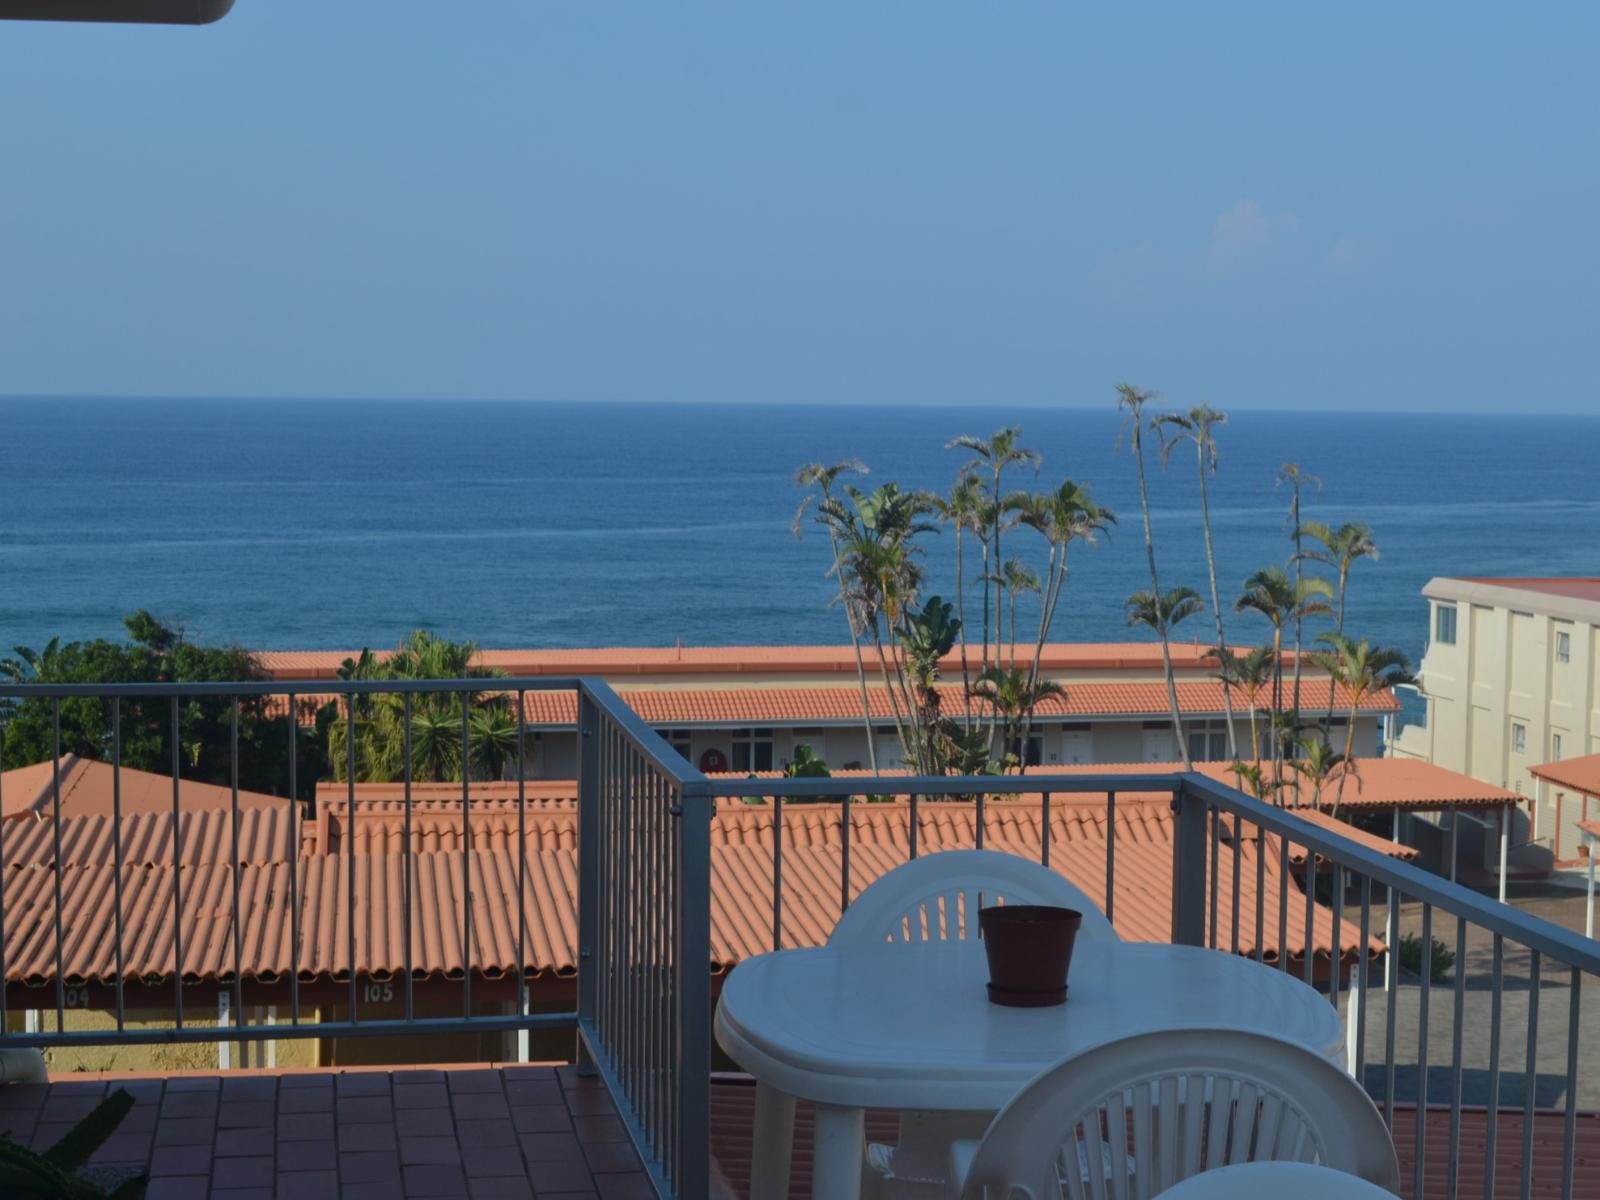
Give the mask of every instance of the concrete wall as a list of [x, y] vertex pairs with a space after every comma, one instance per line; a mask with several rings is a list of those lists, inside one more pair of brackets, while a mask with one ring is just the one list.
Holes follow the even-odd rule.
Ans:
[[[1428, 711], [1426, 727], [1409, 727], [1395, 746], [1395, 753], [1432, 762], [1529, 797], [1537, 811], [1538, 839], [1553, 848], [1558, 825], [1555, 790], [1537, 783], [1528, 768], [1549, 761], [1600, 752], [1600, 604], [1453, 579], [1435, 579], [1426, 587], [1430, 641], [1421, 666]], [[1583, 813], [1580, 798], [1568, 795], [1560, 806], [1560, 858], [1570, 860], [1578, 856], [1578, 836], [1573, 826]], [[1455, 608], [1457, 631], [1454, 646], [1436, 640], [1440, 607]], [[1568, 662], [1558, 661], [1560, 634], [1566, 634]]]
[[[61, 1048], [45, 1050], [46, 1065], [52, 1074], [86, 1071], [135, 1071], [216, 1070], [222, 1060], [217, 1043], [186, 1043], [136, 1046], [106, 1046]], [[278, 1040], [270, 1052], [264, 1045], [228, 1042], [228, 1061], [232, 1067], [256, 1066], [309, 1067], [320, 1065], [318, 1041], [311, 1039]], [[101, 1010], [68, 1008], [63, 1018], [67, 1031], [116, 1029], [115, 1012]], [[172, 1026], [172, 1011], [127, 1009], [124, 1024], [126, 1029], [166, 1028]], [[218, 1025], [214, 1009], [209, 1015], [190, 1012], [186, 1002], [185, 1025], [209, 1029]], [[50, 1008], [36, 1011], [37, 1028], [55, 1029], [54, 991], [49, 992]], [[7, 1030], [19, 1033], [27, 1028], [28, 1012], [14, 1008], [8, 1013]], [[247, 1020], [251, 1025], [265, 1022], [265, 1011], [252, 1009]], [[11, 989], [10, 1003], [17, 1003], [17, 989]], [[318, 1019], [308, 1010], [303, 1010], [306, 1019]]]

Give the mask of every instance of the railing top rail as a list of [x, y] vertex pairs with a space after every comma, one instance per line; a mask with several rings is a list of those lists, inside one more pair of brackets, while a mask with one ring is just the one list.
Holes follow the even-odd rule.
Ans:
[[1362, 845], [1326, 827], [1301, 820], [1293, 810], [1273, 806], [1197, 773], [1177, 775], [1185, 790], [1202, 795], [1221, 809], [1244, 819], [1404, 894], [1407, 898], [1422, 901], [1582, 971], [1600, 976], [1600, 942], [1482, 895], [1463, 886]]
[[1048, 792], [1052, 794], [1122, 792], [1174, 793], [1182, 780], [1180, 774], [1146, 774], [986, 776], [879, 776], [866, 775], [818, 778], [770, 778], [720, 779], [708, 781], [712, 796], [737, 797], [753, 795], [821, 799], [869, 794], [884, 795], [923, 795], [1022, 794]]

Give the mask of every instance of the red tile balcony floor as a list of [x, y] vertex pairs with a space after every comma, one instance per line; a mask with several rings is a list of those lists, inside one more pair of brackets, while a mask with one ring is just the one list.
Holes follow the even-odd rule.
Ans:
[[[597, 1081], [578, 1077], [570, 1066], [465, 1066], [149, 1076], [61, 1077], [49, 1084], [0, 1087], [0, 1130], [41, 1150], [57, 1141], [113, 1088], [126, 1087], [137, 1105], [94, 1159], [94, 1165], [149, 1172], [148, 1200], [230, 1197], [236, 1200], [318, 1200], [340, 1197], [465, 1197], [469, 1200], [646, 1200], [653, 1194], [606, 1091]], [[721, 1077], [712, 1089], [712, 1146], [718, 1199], [747, 1200], [754, 1089], [743, 1077]], [[1540, 1112], [1534, 1125], [1532, 1197], [1561, 1196], [1563, 1113]], [[1600, 1200], [1600, 1114], [1585, 1113], [1576, 1120], [1575, 1200]], [[1459, 1195], [1465, 1200], [1482, 1196], [1486, 1113], [1480, 1109], [1462, 1113]], [[1497, 1138], [1496, 1195], [1518, 1194], [1522, 1137], [1522, 1112], [1502, 1110]], [[1429, 1194], [1444, 1192], [1449, 1156], [1449, 1112], [1429, 1109], [1424, 1149]], [[798, 1113], [791, 1200], [810, 1197], [811, 1111], [801, 1103]], [[1405, 1195], [1411, 1196], [1416, 1110], [1399, 1107], [1394, 1121]], [[893, 1141], [896, 1125], [893, 1113], [870, 1112], [866, 1131], [873, 1140]]]

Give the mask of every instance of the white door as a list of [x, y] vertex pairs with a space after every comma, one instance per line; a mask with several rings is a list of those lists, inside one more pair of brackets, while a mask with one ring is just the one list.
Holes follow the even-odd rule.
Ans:
[[1172, 762], [1178, 757], [1171, 729], [1147, 729], [1142, 730], [1141, 760], [1145, 762]]
[[1073, 731], [1060, 734], [1060, 761], [1065, 764], [1087, 764], [1094, 762], [1093, 747], [1093, 733], [1089, 731]]

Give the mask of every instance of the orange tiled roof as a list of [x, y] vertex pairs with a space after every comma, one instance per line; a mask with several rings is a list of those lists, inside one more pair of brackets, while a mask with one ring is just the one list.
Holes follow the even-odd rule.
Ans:
[[[467, 968], [492, 978], [515, 970], [518, 959], [518, 857], [503, 806], [482, 818], [502, 825], [500, 836], [485, 836], [470, 854], [474, 942], [464, 954], [460, 936], [467, 856], [440, 833], [437, 847], [413, 854], [412, 968], [423, 976], [457, 977]], [[229, 978], [233, 970], [231, 869], [222, 860], [176, 868], [129, 861], [122, 873], [126, 971], [133, 977], [169, 976], [174, 968], [172, 900], [175, 879], [181, 878], [184, 975], [191, 979]], [[712, 968], [718, 971], [771, 948], [772, 808], [734, 801], [717, 815], [712, 858]], [[554, 808], [527, 817], [537, 833], [525, 852], [526, 966], [533, 973], [569, 974], [575, 969], [577, 854], [570, 844], [577, 815]], [[1129, 802], [1118, 806], [1114, 923], [1127, 939], [1165, 941], [1170, 933], [1171, 817], [1164, 805]], [[783, 928], [786, 946], [823, 942], [839, 915], [838, 807], [791, 805], [785, 809]], [[407, 858], [393, 850], [394, 814], [387, 804], [372, 815], [384, 837], [357, 845], [354, 870], [358, 973], [401, 973], [405, 965], [403, 883]], [[323, 852], [325, 834], [296, 865], [302, 933], [298, 967], [304, 977], [341, 977], [349, 970], [345, 854]], [[115, 873], [102, 854], [97, 862], [63, 871], [64, 975], [71, 981], [106, 979], [115, 972], [113, 904]], [[297, 965], [290, 951], [289, 862], [247, 862], [240, 871], [243, 971], [264, 981], [283, 977]], [[54, 871], [12, 868], [6, 872], [6, 971], [11, 980], [38, 983], [54, 977]], [[1051, 816], [1051, 865], [1097, 900], [1106, 893], [1104, 815], [1086, 804], [1059, 804]], [[853, 895], [909, 856], [909, 805], [853, 805], [850, 883]], [[1040, 857], [1040, 813], [1035, 805], [999, 802], [987, 806], [987, 846], [1036, 859]], [[919, 811], [921, 852], [974, 845], [974, 804], [929, 802]], [[1305, 953], [1303, 892], [1280, 869], [1280, 856], [1270, 839], [1262, 863], [1266, 912], [1274, 913], [1285, 893], [1291, 916], [1285, 950], [1292, 958]], [[1251, 838], [1241, 843], [1240, 913], [1254, 913], [1257, 845]], [[1312, 949], [1326, 956], [1332, 949], [1332, 914], [1319, 904], [1313, 910]], [[1231, 947], [1231, 864], [1224, 858], [1222, 946]], [[1341, 926], [1340, 951], [1349, 955], [1361, 946], [1353, 921]], [[1276, 921], [1265, 921], [1265, 957], [1277, 957]], [[1253, 953], [1253, 919], [1243, 918], [1239, 951]]]
[[[627, 690], [618, 694], [648, 723], [663, 726], [797, 724], [862, 720], [860, 693], [853, 687], [785, 687]], [[1097, 716], [1158, 717], [1170, 711], [1164, 683], [1071, 683], [1062, 697], [1048, 697], [1036, 708], [1036, 717], [1063, 719]], [[525, 693], [525, 723], [537, 728], [565, 728], [576, 724], [576, 700], [574, 692], [554, 691]], [[1176, 684], [1181, 712], [1218, 717], [1224, 712], [1223, 686], [1213, 682], [1180, 682]], [[1327, 707], [1329, 686], [1326, 680], [1305, 680], [1302, 685], [1302, 706], [1309, 712]], [[888, 723], [893, 717], [889, 693], [879, 686], [868, 689], [872, 717]], [[951, 715], [965, 710], [960, 685], [946, 684], [938, 687], [943, 710]], [[1362, 712], [1396, 711], [1399, 701], [1385, 692], [1364, 698]], [[1348, 709], [1348, 692], [1340, 686], [1335, 693], [1335, 707]]]
[[[480, 651], [476, 664], [515, 676], [565, 675], [698, 674], [855, 673], [855, 653], [850, 645], [757, 646], [711, 646], [488, 649]], [[1159, 642], [1128, 642], [1124, 643], [1054, 643], [1045, 645], [1041, 659], [1044, 670], [1161, 669]], [[332, 679], [345, 659], [355, 657], [355, 651], [268, 651], [257, 652], [256, 659], [269, 677], [279, 679]], [[1182, 670], [1212, 670], [1204, 645], [1174, 642], [1170, 648], [1175, 668]], [[1026, 665], [1033, 661], [1032, 645], [1016, 647], [1017, 662]], [[960, 654], [947, 655], [943, 665], [948, 672], [960, 672]], [[389, 653], [381, 650], [376, 657], [383, 660]], [[1010, 662], [1010, 647], [1004, 653]]]
[[[61, 758], [61, 808], [63, 816], [110, 815], [113, 811], [114, 768], [109, 763], [68, 754]], [[0, 777], [0, 795], [3, 799], [3, 815], [9, 818], [28, 811], [50, 815], [54, 805], [53, 764], [48, 760], [6, 771]], [[172, 776], [125, 767], [121, 769], [121, 811], [125, 815], [172, 811]], [[226, 807], [231, 804], [229, 788], [185, 779], [180, 783], [180, 798], [183, 808]], [[241, 808], [282, 805], [281, 798], [242, 790], [238, 797]]]
[[1560, 788], [1567, 788], [1579, 793], [1600, 797], [1600, 753], [1560, 760], [1530, 767], [1530, 773]]

